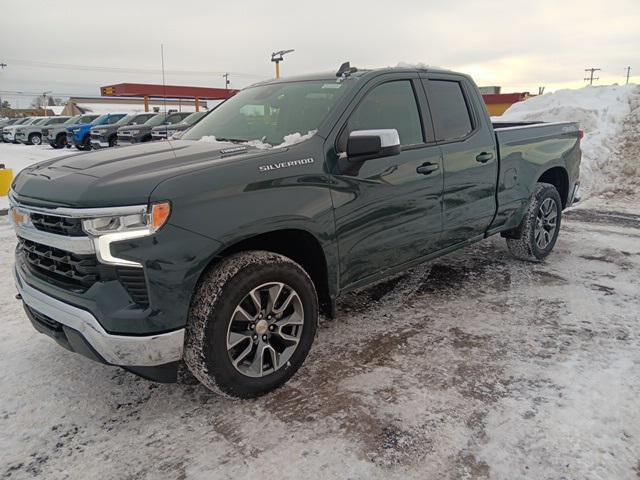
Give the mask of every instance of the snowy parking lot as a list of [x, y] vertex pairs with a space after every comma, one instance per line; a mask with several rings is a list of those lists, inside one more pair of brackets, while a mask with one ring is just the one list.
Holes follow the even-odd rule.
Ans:
[[100, 365], [68, 352], [34, 331], [16, 300], [10, 272], [14, 240], [5, 218], [0, 221], [1, 316], [5, 325], [0, 336], [0, 381], [3, 387], [0, 419], [3, 478], [196, 478], [372, 478], [554, 478], [633, 479], [640, 475], [640, 375], [640, 217], [636, 203], [584, 206], [568, 212], [556, 250], [544, 264], [533, 265], [512, 259], [499, 237], [435, 261], [389, 281], [342, 298], [337, 319], [323, 321], [311, 355], [300, 372], [282, 389], [252, 402], [221, 399], [200, 386], [153, 384], [116, 368]]
[[[638, 138], [640, 134], [640, 88], [628, 86], [587, 89], [537, 97], [516, 107], [510, 119], [579, 120], [587, 133], [583, 143], [583, 184], [588, 195], [583, 202], [565, 212], [558, 244], [544, 263], [534, 264], [517, 261], [508, 253], [504, 240], [496, 236], [368, 288], [341, 297], [336, 319], [323, 319], [312, 351], [303, 368], [283, 388], [256, 400], [243, 401], [222, 399], [197, 384], [154, 384], [117, 368], [100, 365], [63, 349], [33, 329], [16, 299], [11, 273], [15, 237], [5, 216], [0, 216], [0, 314], [4, 327], [0, 335], [0, 478], [84, 479], [89, 478], [128, 479], [326, 478], [347, 479], [640, 479], [640, 176]], [[44, 147], [0, 144], [0, 162], [17, 171], [30, 163], [67, 153]]]

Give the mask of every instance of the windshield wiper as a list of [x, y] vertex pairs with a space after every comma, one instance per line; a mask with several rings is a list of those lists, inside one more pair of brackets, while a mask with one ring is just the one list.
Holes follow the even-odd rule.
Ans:
[[248, 141], [243, 139], [224, 138], [220, 138], [216, 137], [217, 142], [218, 141], [236, 143], [245, 143]]

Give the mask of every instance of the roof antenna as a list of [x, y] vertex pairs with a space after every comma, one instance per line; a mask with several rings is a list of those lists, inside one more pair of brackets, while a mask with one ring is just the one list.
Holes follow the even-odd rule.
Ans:
[[350, 62], [344, 62], [336, 73], [336, 77], [339, 77], [340, 79], [344, 79], [354, 73], [358, 71], [356, 67], [352, 67], [350, 66]]

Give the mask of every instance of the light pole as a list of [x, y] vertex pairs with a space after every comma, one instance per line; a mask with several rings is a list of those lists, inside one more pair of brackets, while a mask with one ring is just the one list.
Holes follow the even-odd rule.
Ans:
[[225, 89], [228, 89], [229, 87], [230, 82], [228, 78], [229, 77], [229, 73], [226, 73], [221, 76], [225, 79]]
[[282, 50], [271, 54], [271, 61], [275, 63], [276, 77], [276, 79], [281, 77], [280, 76], [280, 71], [279, 64], [283, 59], [283, 55], [296, 51], [293, 49], [290, 49], [286, 50]]

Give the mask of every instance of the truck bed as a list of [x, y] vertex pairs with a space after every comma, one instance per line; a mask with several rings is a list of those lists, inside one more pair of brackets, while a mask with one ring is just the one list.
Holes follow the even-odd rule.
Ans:
[[500, 228], [515, 227], [527, 206], [535, 182], [542, 173], [556, 167], [567, 170], [568, 178], [565, 190], [560, 192], [564, 204], [568, 199], [569, 191], [572, 186], [568, 179], [575, 179], [579, 177], [580, 154], [579, 144], [581, 135], [578, 122], [495, 122], [493, 124], [500, 161], [497, 194], [498, 212], [489, 232]]

